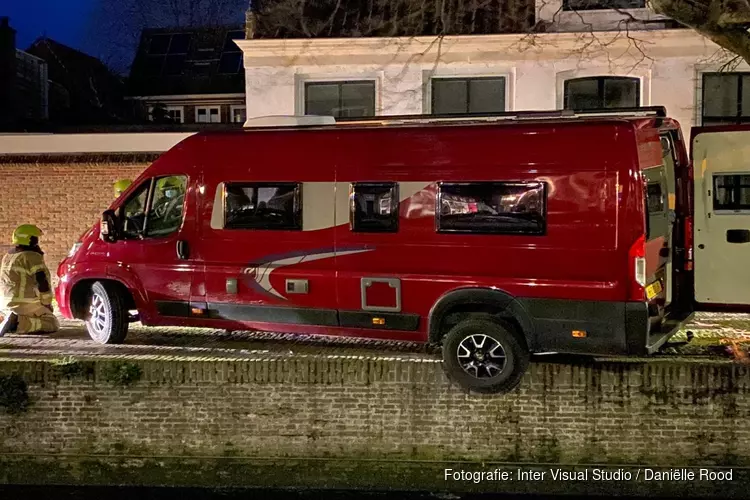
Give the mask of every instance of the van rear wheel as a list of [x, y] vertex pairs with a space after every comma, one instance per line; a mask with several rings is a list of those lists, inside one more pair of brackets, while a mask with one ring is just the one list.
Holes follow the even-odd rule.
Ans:
[[504, 321], [493, 318], [470, 318], [457, 324], [449, 331], [444, 339], [442, 351], [445, 371], [450, 379], [465, 388], [478, 393], [507, 393], [518, 385], [528, 366], [530, 355], [519, 335], [511, 325]]
[[127, 334], [129, 325], [127, 308], [124, 299], [114, 285], [104, 282], [96, 282], [92, 285], [91, 292], [89, 313], [85, 323], [88, 333], [93, 340], [102, 344], [118, 344], [123, 342]]

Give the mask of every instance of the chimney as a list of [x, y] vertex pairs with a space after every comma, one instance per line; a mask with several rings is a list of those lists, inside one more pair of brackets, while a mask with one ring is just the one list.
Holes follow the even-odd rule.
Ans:
[[0, 128], [7, 128], [13, 125], [17, 117], [15, 106], [16, 102], [14, 97], [16, 86], [16, 31], [10, 25], [8, 17], [4, 16], [0, 18]]

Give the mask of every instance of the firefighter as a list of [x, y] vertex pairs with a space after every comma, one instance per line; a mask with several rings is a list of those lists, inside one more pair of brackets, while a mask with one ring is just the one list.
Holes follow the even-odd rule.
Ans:
[[132, 183], [132, 181], [128, 179], [120, 179], [115, 182], [113, 186], [114, 188], [114, 195], [115, 199], [119, 197]]
[[2, 259], [0, 270], [0, 309], [7, 315], [0, 325], [0, 337], [8, 332], [23, 333], [50, 333], [59, 330], [59, 324], [53, 313], [52, 301], [53, 297], [49, 271], [45, 264], [42, 251], [39, 246], [39, 239], [43, 233], [38, 227], [28, 224], [20, 225], [14, 232], [12, 239], [15, 246]]

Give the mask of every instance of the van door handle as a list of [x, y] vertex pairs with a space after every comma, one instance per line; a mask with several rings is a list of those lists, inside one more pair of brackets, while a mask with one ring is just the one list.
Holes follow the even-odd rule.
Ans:
[[183, 260], [187, 260], [189, 257], [189, 246], [187, 241], [182, 240], [178, 240], [176, 246], [177, 255], [178, 259]]
[[726, 241], [729, 243], [750, 243], [750, 230], [744, 229], [732, 229], [726, 231]]

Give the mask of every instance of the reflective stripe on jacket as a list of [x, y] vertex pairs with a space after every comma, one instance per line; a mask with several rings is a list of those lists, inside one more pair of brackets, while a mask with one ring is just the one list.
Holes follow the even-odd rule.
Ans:
[[[0, 308], [7, 309], [15, 305], [38, 302], [48, 306], [52, 300], [52, 293], [50, 287], [50, 274], [44, 262], [43, 255], [39, 252], [31, 250], [22, 250], [16, 249], [4, 256], [0, 268]], [[39, 289], [41, 284], [45, 289], [42, 293]]]

